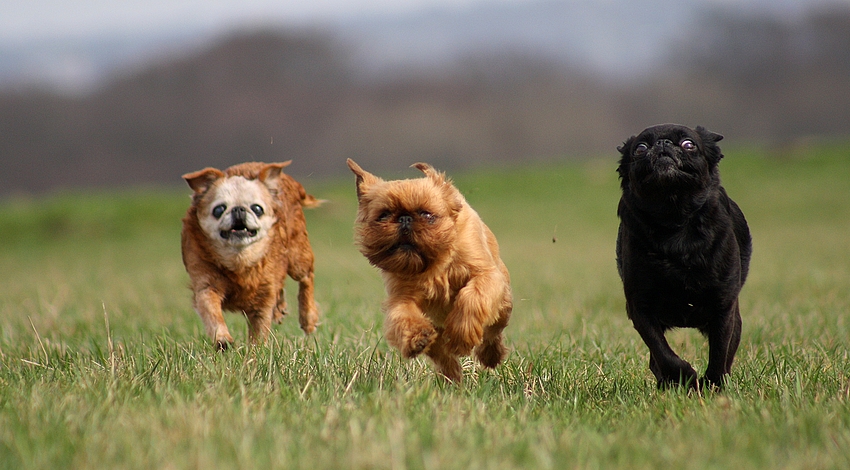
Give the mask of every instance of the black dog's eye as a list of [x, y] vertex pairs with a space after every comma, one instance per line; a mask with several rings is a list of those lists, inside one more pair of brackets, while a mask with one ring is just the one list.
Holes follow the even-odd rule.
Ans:
[[221, 204], [213, 208], [212, 214], [216, 219], [220, 218], [225, 211], [227, 207], [223, 204]]
[[251, 211], [258, 217], [263, 215], [264, 214], [264, 210], [260, 205], [256, 204], [252, 204], [250, 207]]
[[688, 139], [684, 139], [680, 144], [683, 150], [689, 151], [693, 151], [697, 148], [695, 143], [692, 140]]
[[644, 143], [641, 143], [636, 146], [634, 151], [635, 155], [642, 155], [647, 152], [648, 148], [648, 145]]
[[391, 214], [389, 211], [384, 211], [378, 216], [377, 221], [380, 222], [384, 222], [388, 220], [390, 218]]

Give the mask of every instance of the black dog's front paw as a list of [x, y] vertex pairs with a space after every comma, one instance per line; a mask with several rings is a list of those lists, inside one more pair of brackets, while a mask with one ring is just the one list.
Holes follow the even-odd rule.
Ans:
[[681, 361], [681, 364], [674, 366], [669, 366], [663, 369], [655, 363], [651, 363], [650, 368], [654, 374], [657, 380], [657, 385], [659, 389], [668, 389], [680, 386], [686, 387], [692, 389], [697, 389], [700, 385], [696, 371], [686, 361]]
[[723, 378], [719, 379], [713, 379], [707, 376], [705, 376], [699, 379], [699, 387], [700, 391], [722, 391], [724, 387], [724, 382]]

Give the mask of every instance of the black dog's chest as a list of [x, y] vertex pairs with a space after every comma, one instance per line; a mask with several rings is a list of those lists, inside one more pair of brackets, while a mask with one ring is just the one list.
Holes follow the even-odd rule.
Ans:
[[685, 327], [704, 328], [723, 301], [720, 297], [719, 280], [715, 267], [717, 256], [711, 239], [690, 236], [687, 231], [664, 233], [664, 237], [655, 232], [653, 239], [641, 237], [632, 232], [622, 242], [621, 251], [624, 284], [632, 300], [644, 306], [641, 311], [649, 313], [658, 321], [668, 327]]

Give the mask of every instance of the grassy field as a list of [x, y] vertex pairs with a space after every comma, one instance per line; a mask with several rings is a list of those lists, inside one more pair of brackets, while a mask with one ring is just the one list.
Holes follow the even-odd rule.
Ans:
[[[726, 392], [692, 397], [680, 390], [656, 391], [646, 349], [628, 320], [614, 258], [619, 190], [614, 159], [453, 175], [457, 184], [498, 237], [513, 280], [515, 310], [506, 334], [512, 353], [496, 371], [482, 371], [469, 361], [463, 386], [447, 386], [424, 360], [403, 361], [382, 339], [380, 306], [384, 294], [379, 275], [353, 247], [354, 181], [302, 181], [310, 192], [331, 202], [308, 213], [308, 224], [317, 261], [317, 297], [324, 313], [318, 333], [305, 339], [293, 317], [276, 327], [268, 346], [247, 348], [245, 320], [231, 314], [227, 320], [240, 346], [221, 354], [213, 350], [193, 310], [179, 248], [180, 219], [188, 203], [188, 188], [88, 194], [69, 193], [37, 200], [8, 199], [0, 213], [0, 469], [81, 468], [175, 469], [246, 468], [365, 469], [760, 468], [821, 469], [850, 467], [850, 147], [816, 147], [772, 159], [755, 151], [728, 151], [722, 166], [724, 185], [749, 218], [755, 249], [749, 280], [742, 293], [743, 339]], [[706, 366], [707, 347], [694, 331], [676, 331], [670, 341], [699, 371]], [[415, 177], [411, 170], [387, 177]]]

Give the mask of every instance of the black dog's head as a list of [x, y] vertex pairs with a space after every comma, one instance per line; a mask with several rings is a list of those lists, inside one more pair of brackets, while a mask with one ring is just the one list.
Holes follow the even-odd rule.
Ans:
[[622, 154], [618, 170], [623, 191], [630, 191], [641, 197], [665, 196], [683, 191], [699, 191], [719, 184], [718, 163], [723, 156], [716, 143], [724, 137], [700, 127], [692, 129], [685, 126], [673, 124], [664, 124], [647, 128], [638, 135], [630, 138], [617, 150]]

